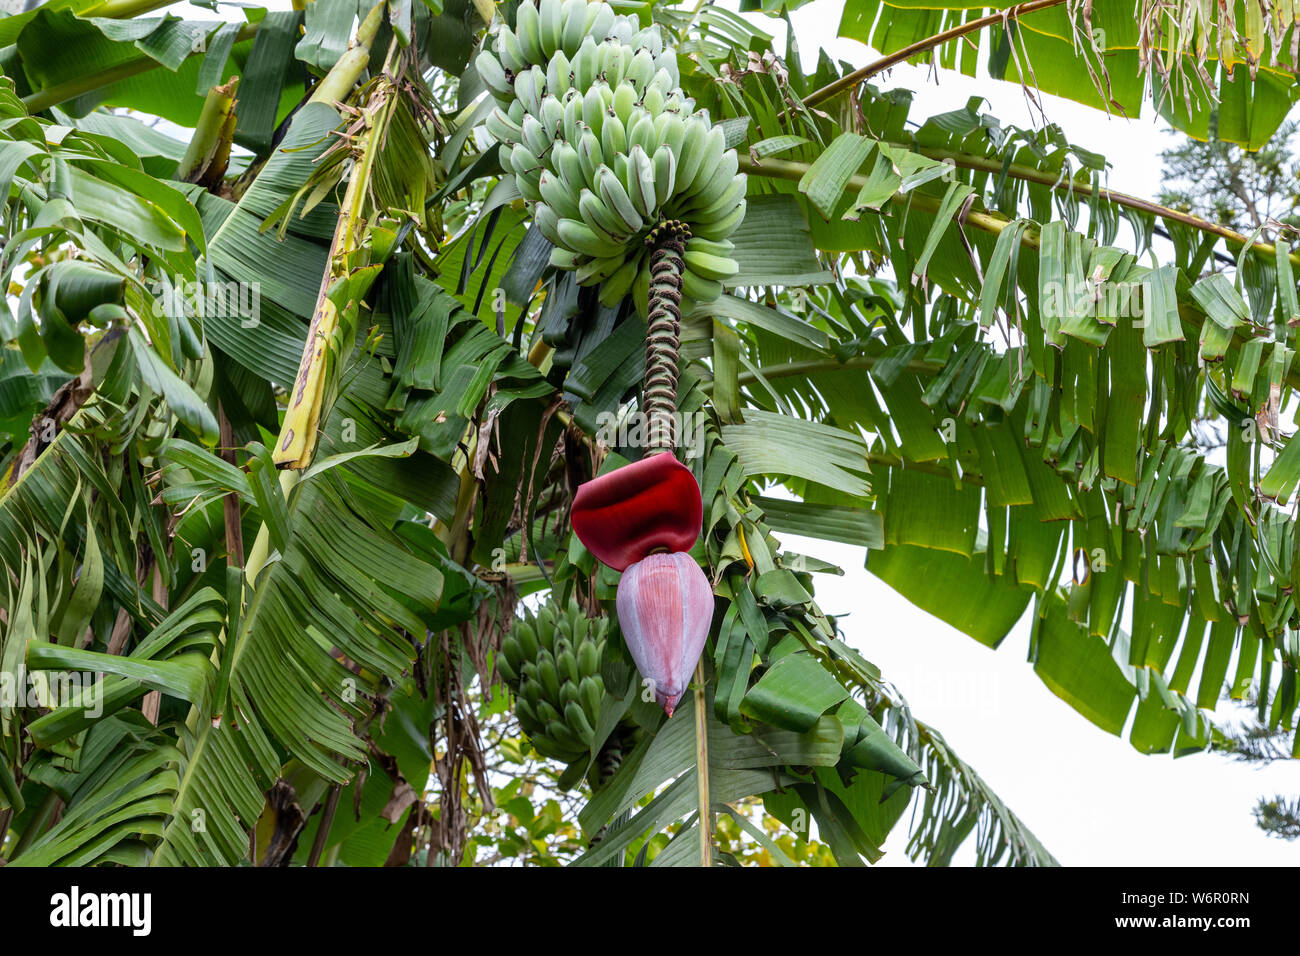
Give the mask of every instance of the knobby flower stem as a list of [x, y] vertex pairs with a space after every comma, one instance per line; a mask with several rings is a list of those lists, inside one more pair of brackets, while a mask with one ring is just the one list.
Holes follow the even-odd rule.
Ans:
[[1032, 0], [957, 26], [914, 43], [894, 53], [877, 60], [829, 84], [806, 97], [803, 102], [805, 106], [813, 106], [851, 88], [889, 68], [950, 41], [978, 31], [986, 27], [1009, 21], [1034, 12], [1063, 4], [1067, 0]]
[[644, 399], [649, 454], [672, 453], [676, 445], [675, 420], [679, 366], [682, 286], [684, 262], [684, 245], [689, 233], [683, 223], [665, 222], [656, 227], [646, 241], [652, 245], [651, 262], [651, 281], [647, 321]]

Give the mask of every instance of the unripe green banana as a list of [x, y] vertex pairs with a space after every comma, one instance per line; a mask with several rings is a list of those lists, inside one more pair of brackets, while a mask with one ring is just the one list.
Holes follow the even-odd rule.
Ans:
[[649, 155], [653, 154], [658, 145], [653, 118], [647, 110], [637, 107], [627, 125], [629, 150], [633, 147], [638, 146]]
[[715, 241], [692, 236], [684, 246], [687, 251], [693, 250], [724, 258], [730, 258], [735, 244], [728, 240]]
[[551, 207], [540, 201], [540, 193], [537, 207], [532, 210], [534, 221], [542, 235], [555, 246], [563, 246], [558, 230], [559, 216]]
[[517, 74], [528, 67], [529, 63], [519, 44], [514, 32], [507, 30], [502, 30], [497, 34], [496, 50], [502, 66], [513, 74]]
[[562, 137], [565, 108], [563, 102], [556, 96], [549, 94], [542, 99], [539, 118], [550, 141]]
[[722, 218], [710, 223], [699, 223], [692, 226], [693, 235], [706, 239], [718, 240], [730, 236], [743, 220], [746, 212], [746, 202], [742, 200], [736, 207], [733, 212]]
[[540, 110], [541, 99], [544, 94], [546, 81], [544, 72], [536, 65], [517, 75], [515, 81], [515, 93], [526, 113], [537, 115]]
[[516, 143], [510, 149], [510, 161], [511, 169], [515, 170], [515, 176], [525, 177], [535, 172], [541, 177], [542, 160], [530, 149], [526, 143]]
[[559, 708], [563, 713], [569, 704], [579, 700], [579, 686], [576, 681], [564, 680], [560, 686], [559, 700], [561, 705]]
[[563, 13], [561, 0], [541, 0], [539, 10], [539, 31], [543, 56], [542, 62], [551, 57], [561, 47], [563, 36]]
[[493, 95], [500, 101], [507, 101], [515, 96], [513, 87], [508, 78], [505, 71], [497, 57], [491, 52], [484, 50], [475, 58], [475, 65], [479, 75]]
[[584, 37], [577, 51], [572, 58], [571, 67], [574, 77], [573, 86], [580, 92], [588, 90], [596, 80], [600, 70], [600, 55], [597, 41], [589, 35]]
[[691, 198], [676, 203], [676, 215], [692, 222], [710, 222], [729, 214], [737, 203], [745, 196], [747, 187], [747, 177], [743, 174], [733, 174], [726, 178], [722, 178], [727, 171], [724, 167], [719, 173], [717, 182], [709, 182]]
[[543, 689], [549, 699], [554, 700], [558, 698], [560, 678], [555, 658], [550, 656], [544, 656], [537, 662], [539, 679]]
[[591, 3], [587, 6], [584, 31], [595, 38], [598, 43], [605, 40], [616, 19], [616, 15], [613, 9], [606, 3]]
[[541, 722], [538, 717], [529, 697], [525, 696], [522, 692], [516, 695], [515, 706], [516, 713], [523, 725], [541, 726]]
[[599, 138], [605, 116], [605, 108], [601, 91], [594, 85], [584, 94], [582, 108], [583, 120], [596, 136]]
[[540, 175], [540, 169], [524, 174], [515, 173], [516, 184], [521, 196], [528, 202], [539, 203], [541, 199], [539, 187]]
[[568, 218], [577, 218], [580, 214], [579, 205], [573, 201], [572, 193], [568, 185], [557, 176], [549, 171], [545, 171], [541, 175], [539, 181], [539, 190], [541, 197], [541, 201], [561, 216]]
[[508, 683], [515, 683], [518, 681], [519, 675], [517, 668], [512, 665], [504, 655], [496, 658], [496, 666], [498, 671]]
[[[594, 638], [583, 641], [580, 645], [577, 654], [578, 666], [581, 673], [587, 675], [599, 673], [601, 659], [603, 647], [603, 642]], [[592, 678], [584, 676], [583, 680], [584, 684]]]
[[617, 236], [624, 241], [633, 230], [628, 230], [598, 197], [589, 189], [583, 188], [578, 202], [579, 218], [599, 235]]
[[665, 113], [656, 119], [656, 137], [658, 146], [667, 147], [674, 156], [675, 168], [680, 168], [683, 142], [686, 132], [686, 125], [678, 115], [669, 113]]
[[551, 168], [557, 171], [563, 178], [575, 198], [578, 190], [585, 181], [582, 164], [577, 151], [570, 143], [559, 141], [553, 145], [550, 156]]
[[584, 180], [588, 186], [595, 188], [597, 172], [603, 161], [603, 155], [599, 141], [590, 128], [582, 129], [581, 137], [578, 142], [577, 149]]
[[646, 90], [656, 71], [652, 54], [648, 50], [642, 49], [633, 56], [629, 62], [625, 74], [625, 81], [632, 85], [639, 95]]
[[501, 648], [501, 652], [505, 660], [516, 670], [522, 665], [523, 657], [518, 638], [513, 630], [503, 637]]
[[619, 82], [614, 89], [613, 110], [619, 121], [626, 129], [631, 116], [639, 98], [639, 94], [633, 84], [626, 82]]
[[[725, 143], [725, 138], [721, 127], [710, 127], [704, 135], [704, 141], [694, 146], [698, 151], [698, 163], [688, 177], [685, 169], [678, 172], [677, 195], [680, 202], [695, 193], [699, 187], [709, 182], [722, 161]], [[688, 132], [686, 148], [692, 148], [692, 132]]]
[[730, 215], [743, 199], [746, 193], [746, 181], [743, 175], [734, 177], [723, 195], [708, 206], [690, 212], [691, 219], [700, 223], [707, 223], [716, 221]]
[[652, 25], [639, 30], [631, 37], [630, 44], [634, 49], [646, 49], [653, 55], [659, 55], [665, 49], [663, 38], [658, 25]]
[[648, 269], [643, 268], [641, 255], [626, 260], [606, 279], [602, 283], [600, 293], [598, 297], [601, 304], [611, 308], [624, 298], [642, 271], [648, 273]]
[[683, 279], [682, 286], [683, 295], [700, 302], [709, 302], [718, 298], [724, 292], [720, 281], [703, 278], [690, 269], [683, 269], [682, 275]]
[[712, 255], [698, 250], [687, 249], [684, 255], [685, 266], [692, 272], [705, 279], [723, 281], [734, 277], [739, 271], [739, 266], [734, 259]]
[[626, 182], [628, 193], [634, 205], [644, 218], [653, 219], [657, 206], [653, 164], [643, 148], [638, 145], [633, 145], [628, 152], [628, 170]]
[[562, 16], [562, 48], [565, 53], [572, 56], [579, 50], [586, 35], [587, 0], [564, 0]]
[[566, 704], [564, 711], [567, 729], [571, 730], [578, 740], [588, 747], [593, 743], [595, 736], [595, 731], [591, 723], [587, 718], [579, 702], [575, 700]]
[[550, 95], [558, 97], [562, 96], [570, 90], [572, 82], [571, 66], [568, 58], [562, 50], [557, 50], [552, 56], [546, 68], [547, 84], [547, 91]]
[[574, 687], [574, 693], [576, 697], [576, 686], [581, 678], [576, 657], [571, 649], [567, 647], [556, 655], [556, 666], [562, 680]]
[[651, 85], [644, 93], [642, 99], [642, 106], [649, 115], [656, 119], [663, 114], [666, 101], [664, 93], [655, 85]]
[[654, 91], [662, 97], [662, 103], [659, 107], [659, 112], [669, 106], [668, 97], [676, 89], [678, 82], [675, 70], [671, 70], [659, 66], [646, 92]]
[[554, 610], [550, 604], [545, 604], [540, 608], [537, 618], [536, 630], [540, 649], [545, 653], [553, 654], [556, 635], [555, 618]]
[[[597, 723], [604, 692], [603, 684], [599, 676], [593, 676], [597, 671], [588, 670], [579, 685], [579, 698], [584, 712], [589, 721], [594, 725]], [[599, 660], [599, 651], [596, 658]]]
[[582, 221], [562, 218], [558, 223], [559, 244], [574, 251], [597, 258], [615, 255], [619, 252], [619, 243], [612, 241], [608, 236], [600, 236]]
[[625, 226], [631, 235], [639, 232], [644, 226], [644, 219], [633, 202], [624, 186], [610, 168], [602, 165], [596, 171], [595, 180], [597, 193], [604, 204]]
[[576, 270], [584, 258], [573, 252], [556, 246], [550, 252], [549, 261], [550, 265], [558, 269], [569, 271]]
[[[720, 292], [720, 282], [739, 274], [728, 237], [745, 217], [745, 177], [737, 175], [738, 156], [726, 147], [723, 133], [680, 87], [676, 54], [656, 25], [641, 29], [633, 17], [616, 15], [607, 3], [582, 0], [522, 0], [516, 12], [516, 30], [498, 32], [494, 54], [486, 49], [477, 59], [486, 86], [502, 106], [488, 117], [487, 130], [501, 145], [502, 164], [513, 173], [520, 193], [529, 204], [539, 231], [555, 247], [550, 256], [555, 268], [574, 270], [580, 285], [599, 285], [601, 303], [613, 304], [630, 292], [641, 307], [649, 300], [649, 253], [641, 241], [646, 229], [667, 218], [681, 218], [689, 228], [691, 260], [683, 273], [684, 293], [690, 298], [707, 300]], [[544, 685], [560, 659], [562, 684], [582, 647], [588, 620], [575, 606], [556, 612], [548, 606], [538, 613], [549, 633], [561, 627], [576, 638], [565, 656], [549, 647], [551, 672], [536, 668]], [[512, 661], [505, 666], [523, 674]]]
[[634, 279], [631, 291], [634, 304], [640, 315], [649, 315], [649, 295], [651, 280], [651, 273], [649, 268], [643, 268], [638, 270]]
[[600, 133], [602, 153], [606, 157], [612, 158], [624, 153], [627, 147], [626, 132], [622, 123], [611, 110], [605, 114]]
[[633, 37], [637, 31], [634, 19], [630, 17], [617, 17], [609, 30], [609, 36], [618, 40], [621, 44], [630, 46]]
[[626, 71], [632, 55], [630, 50], [622, 41], [609, 44], [602, 77], [609, 83], [612, 88], [617, 88], [625, 79]]
[[522, 129], [519, 125], [514, 123], [499, 106], [490, 113], [485, 124], [487, 130], [499, 143], [513, 145], [519, 143], [522, 138]]
[[606, 282], [627, 260], [621, 253], [617, 255], [591, 258], [579, 266], [574, 274], [580, 285], [590, 285]]
[[555, 755], [561, 759], [565, 759], [563, 755], [568, 752], [582, 753], [585, 749], [585, 745], [574, 731], [570, 730], [562, 718], [558, 716], [556, 720], [547, 720], [546, 729], [547, 734], [561, 747]]
[[533, 165], [540, 166], [542, 157], [550, 150], [552, 143], [552, 137], [548, 132], [545, 125], [538, 119], [530, 114], [525, 116], [522, 126], [522, 143], [535, 161]]
[[[718, 164], [709, 170], [707, 175], [698, 175], [690, 193], [682, 193], [679, 189], [678, 194], [688, 201], [689, 206], [696, 208], [711, 206], [718, 202], [727, 193], [735, 190], [738, 173], [738, 158], [735, 150], [727, 150], [721, 154]], [[743, 192], [744, 184], [743, 178], [739, 184]]]
[[[547, 697], [542, 697], [536, 700], [534, 708], [539, 719], [548, 725], [553, 723], [562, 723], [561, 712]], [[551, 694], [545, 689], [543, 685], [543, 694]], [[555, 694], [558, 696], [558, 684]], [[546, 728], [550, 732], [550, 726]]]
[[514, 628], [513, 633], [518, 643], [522, 660], [534, 660], [539, 654], [539, 645], [535, 630], [531, 623], [527, 621], [522, 621]]
[[[533, 704], [535, 711], [544, 697], [544, 691], [540, 682], [536, 677], [525, 676], [522, 682], [520, 690], [522, 695], [527, 697]], [[536, 662], [530, 662], [530, 666], [534, 673], [536, 670]]]
[[[698, 113], [685, 119], [681, 145], [677, 153], [676, 190], [685, 191], [694, 181], [707, 155], [709, 127]], [[669, 207], [675, 209], [677, 204], [675, 200]]]
[[547, 59], [542, 48], [540, 29], [540, 17], [538, 9], [528, 0], [523, 0], [516, 9], [516, 34], [521, 49], [527, 62], [531, 64], [545, 63]]
[[668, 198], [672, 195], [675, 181], [676, 159], [671, 150], [666, 146], [660, 146], [654, 153], [652, 158], [656, 196], [656, 205], [662, 207]]
[[665, 109], [682, 113], [684, 116], [699, 115], [707, 127], [712, 124], [707, 110], [702, 110], [697, 114], [695, 110], [695, 102], [693, 98], [688, 97], [679, 89], [674, 88], [666, 97], [666, 104]]
[[562, 138], [569, 144], [576, 146], [580, 140], [581, 132], [579, 124], [582, 120], [583, 100], [575, 92], [571, 91], [563, 105], [562, 130], [563, 134]]

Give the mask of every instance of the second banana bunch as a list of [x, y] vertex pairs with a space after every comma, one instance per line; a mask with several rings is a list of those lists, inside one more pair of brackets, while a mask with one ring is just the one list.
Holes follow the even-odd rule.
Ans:
[[730, 238], [745, 216], [746, 175], [739, 174], [736, 150], [726, 148], [724, 135], [680, 88], [675, 49], [665, 45], [657, 24], [640, 30], [634, 17], [617, 15], [607, 3], [578, 0], [523, 0], [518, 7], [514, 32], [504, 27], [496, 34], [494, 51], [485, 47], [476, 60], [477, 70], [498, 104], [485, 125], [500, 145], [502, 165], [511, 171], [540, 231], [553, 245], [551, 264], [575, 272], [580, 285], [600, 285], [600, 302], [612, 306], [632, 291], [644, 315], [650, 287], [650, 253], [646, 238], [660, 223], [676, 221], [690, 230], [685, 249], [682, 291], [686, 298], [706, 303], [722, 293], [722, 282], [739, 274]]

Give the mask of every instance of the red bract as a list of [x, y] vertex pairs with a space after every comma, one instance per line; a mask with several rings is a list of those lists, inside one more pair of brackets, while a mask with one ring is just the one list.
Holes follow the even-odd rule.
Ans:
[[688, 551], [695, 543], [702, 526], [702, 503], [699, 487], [691, 471], [671, 454], [656, 454], [604, 474], [579, 487], [573, 502], [572, 527], [581, 541], [602, 563], [621, 571], [655, 551]]
[[689, 555], [680, 552], [652, 554], [627, 568], [620, 581], [617, 594], [617, 612], [625, 641], [642, 677], [650, 680], [655, 697], [670, 717], [687, 687], [703, 649], [710, 629], [714, 605], [712, 589], [703, 571]]

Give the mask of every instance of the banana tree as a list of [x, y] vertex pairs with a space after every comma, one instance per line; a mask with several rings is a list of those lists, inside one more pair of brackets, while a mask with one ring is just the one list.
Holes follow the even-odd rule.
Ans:
[[[1292, 250], [1105, 188], [1106, 161], [1053, 127], [1023, 131], [969, 106], [932, 118], [911, 117], [908, 93], [868, 83], [894, 61], [931, 58], [971, 71], [985, 49], [990, 73], [1136, 114], [1145, 94], [1119, 85], [1137, 74], [1171, 123], [1252, 144], [1267, 139], [1292, 102], [1285, 11], [1151, 7], [1131, 34], [1113, 4], [1028, 3], [994, 12], [849, 1], [840, 30], [885, 54], [866, 66], [777, 57], [770, 33], [791, 4], [759, 4], [772, 21], [668, 2], [316, 0], [290, 11], [244, 8], [240, 22], [180, 20], [145, 2], [58, 0], [0, 22], [0, 178], [6, 205], [0, 267], [11, 293], [0, 319], [0, 553], [4, 567], [0, 668], [15, 692], [0, 700], [0, 853], [9, 865], [473, 864], [488, 833], [541, 820], [506, 766], [540, 766], [538, 790], [568, 800], [550, 863], [653, 865], [819, 861], [870, 863], [913, 801], [909, 855], [943, 865], [966, 843], [979, 863], [1054, 864], [1047, 849], [817, 606], [813, 574], [837, 569], [780, 543], [791, 532], [864, 547], [868, 570], [937, 617], [993, 647], [1028, 613], [1035, 672], [1079, 713], [1145, 752], [1189, 753], [1211, 745], [1220, 686], [1258, 692], [1261, 719], [1290, 728], [1296, 711], [1293, 496], [1300, 464], [1279, 422], [1293, 387], [1291, 331], [1300, 321]], [[645, 561], [692, 582], [672, 610], [631, 600]], [[1230, 423], [1226, 465], [1207, 461], [1192, 429], [1210, 417]], [[648, 650], [674, 613], [691, 622], [662, 671]]]

